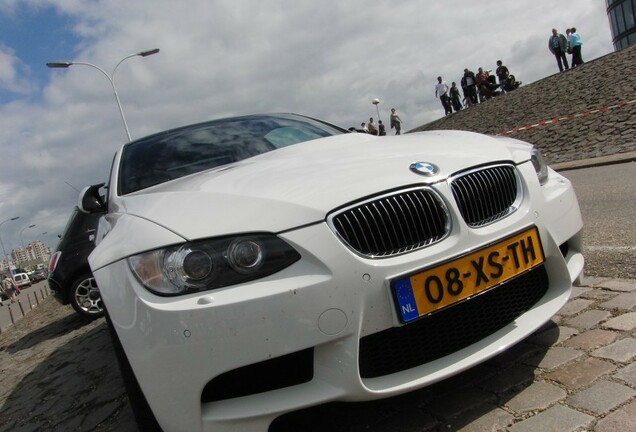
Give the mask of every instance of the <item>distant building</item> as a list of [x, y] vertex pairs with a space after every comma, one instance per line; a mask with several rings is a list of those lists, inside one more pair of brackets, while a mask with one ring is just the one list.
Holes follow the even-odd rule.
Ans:
[[631, 45], [636, 45], [636, 0], [606, 0], [607, 10], [610, 23], [613, 44], [616, 52]]
[[[11, 254], [13, 259], [12, 262], [21, 267], [30, 266], [35, 266], [39, 264], [47, 264], [51, 255], [51, 248], [39, 240], [31, 243], [24, 248], [18, 248], [13, 250]], [[6, 268], [10, 263], [6, 262], [2, 262], [1, 265]]]

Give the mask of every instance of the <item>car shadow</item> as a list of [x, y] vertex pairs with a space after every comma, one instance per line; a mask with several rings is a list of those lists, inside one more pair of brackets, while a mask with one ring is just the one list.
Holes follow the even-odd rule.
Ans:
[[[5, 397], [0, 408], [0, 430], [87, 431], [112, 431], [133, 432], [137, 431], [120, 374], [105, 321], [94, 322], [92, 328], [81, 328], [88, 323], [74, 314], [35, 331], [9, 346], [6, 350], [16, 353], [10, 358], [20, 364], [15, 368], [27, 368], [33, 361], [36, 366], [21, 379]], [[52, 343], [51, 339], [67, 337], [69, 341], [58, 347], [44, 359], [24, 359], [26, 355], [40, 356], [49, 351], [34, 349], [31, 354], [23, 351], [38, 344]], [[11, 373], [11, 367], [5, 369], [3, 373]], [[69, 334], [77, 330], [77, 336]]]
[[90, 323], [90, 322], [76, 314], [72, 314], [57, 321], [37, 329], [26, 334], [20, 339], [1, 349], [10, 353], [14, 353], [31, 348], [36, 345], [48, 340], [77, 330]]
[[[457, 430], [501, 407], [533, 382], [537, 364], [559, 337], [559, 327], [552, 321], [533, 335], [495, 358], [453, 377], [423, 389], [392, 398], [368, 402], [335, 402], [287, 414], [276, 419], [270, 428], [270, 432], [317, 431], [344, 432], [397, 430], [404, 432], [441, 430], [448, 431]], [[70, 339], [40, 362], [16, 384], [0, 408], [0, 430], [97, 431], [138, 432], [126, 394], [106, 324], [103, 319], [89, 330]], [[6, 348], [15, 353], [81, 329], [86, 322], [72, 314], [26, 336]]]
[[269, 432], [289, 432], [301, 430], [305, 432], [383, 432], [387, 431], [416, 432], [442, 430], [446, 432], [459, 430], [503, 406], [532, 383], [535, 379], [536, 365], [540, 363], [551, 346], [559, 341], [559, 326], [550, 320], [546, 325], [525, 340], [490, 360], [448, 379], [419, 390], [391, 398], [367, 402], [335, 402], [290, 413], [277, 418], [271, 425]]

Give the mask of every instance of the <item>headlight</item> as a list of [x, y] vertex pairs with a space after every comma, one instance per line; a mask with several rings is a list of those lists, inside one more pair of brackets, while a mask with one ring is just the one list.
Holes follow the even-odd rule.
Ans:
[[540, 151], [535, 147], [533, 147], [531, 155], [531, 161], [537, 174], [538, 179], [540, 184], [541, 185], [545, 184], [548, 180], [548, 167], [544, 160], [544, 159]]
[[160, 295], [178, 295], [224, 287], [265, 277], [279, 271], [300, 259], [300, 255], [290, 246], [273, 234], [254, 234], [192, 242], [147, 252], [129, 257], [128, 262], [131, 269], [140, 282], [149, 290]]

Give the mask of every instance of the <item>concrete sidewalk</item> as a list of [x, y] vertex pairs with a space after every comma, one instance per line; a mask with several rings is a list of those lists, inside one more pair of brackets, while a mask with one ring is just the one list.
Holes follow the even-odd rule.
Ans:
[[41, 281], [21, 290], [21, 294], [17, 298], [18, 302], [12, 303], [8, 300], [3, 300], [3, 306], [0, 306], [0, 333], [8, 331], [10, 327], [16, 322], [24, 318], [45, 299], [51, 295], [46, 281]]

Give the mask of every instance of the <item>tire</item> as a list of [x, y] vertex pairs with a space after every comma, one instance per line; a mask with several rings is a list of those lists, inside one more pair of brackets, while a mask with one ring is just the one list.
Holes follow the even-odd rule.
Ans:
[[150, 408], [131, 367], [108, 313], [105, 314], [108, 328], [111, 338], [121, 374], [126, 388], [128, 399], [132, 409], [139, 430], [145, 432], [163, 432]]
[[95, 319], [104, 316], [104, 306], [96, 282], [91, 273], [85, 273], [78, 278], [73, 282], [69, 296], [69, 301], [77, 313], [84, 318], [89, 319]]

